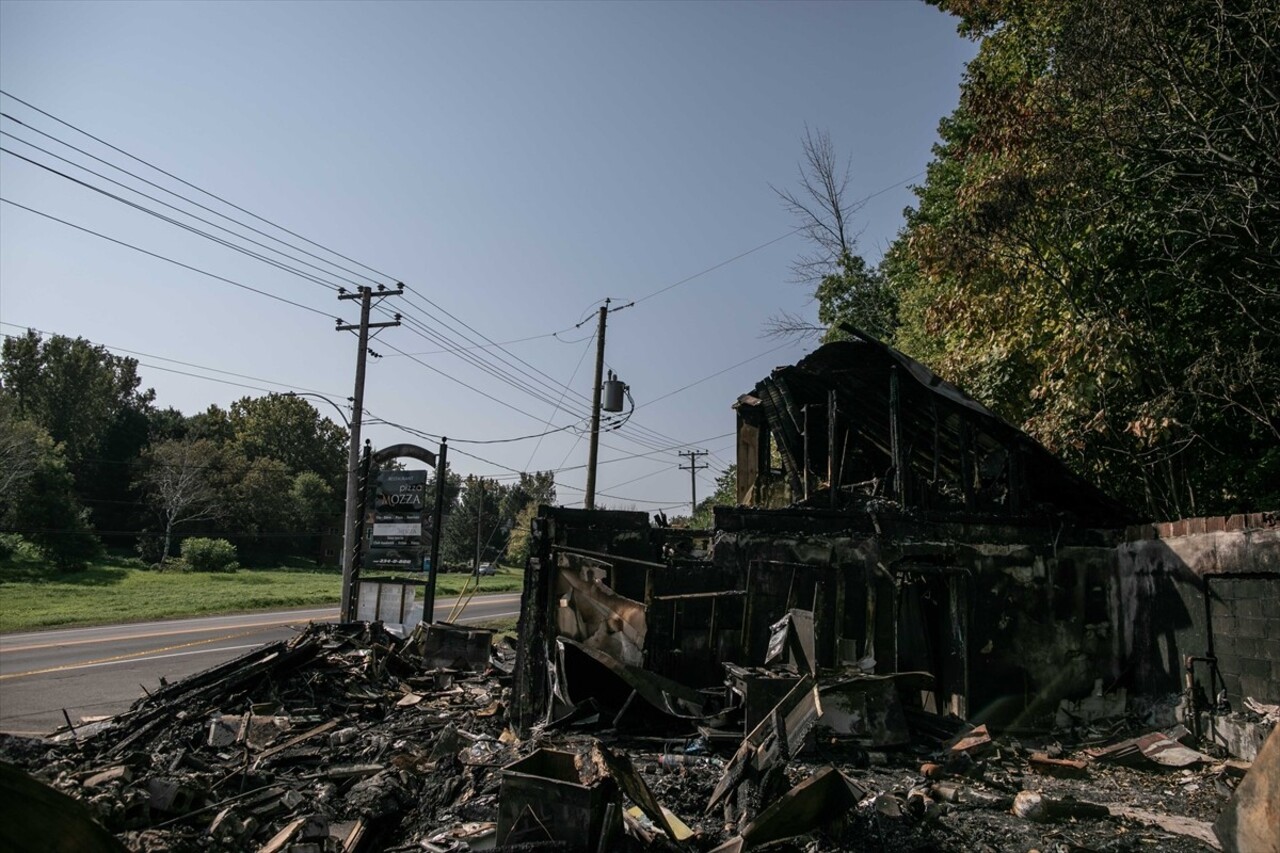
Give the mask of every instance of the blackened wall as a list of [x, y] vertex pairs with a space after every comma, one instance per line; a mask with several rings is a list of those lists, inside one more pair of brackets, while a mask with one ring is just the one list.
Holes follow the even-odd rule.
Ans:
[[[1239, 708], [1246, 696], [1267, 703], [1280, 702], [1280, 520], [1275, 513], [1189, 519], [1130, 529], [1118, 550], [1113, 619], [1117, 627], [1116, 654], [1131, 686], [1139, 693], [1157, 694], [1181, 691], [1187, 656], [1216, 656], [1222, 683], [1214, 682], [1214, 691], [1225, 688], [1232, 706]], [[1197, 663], [1197, 680], [1209, 689], [1208, 667]]]

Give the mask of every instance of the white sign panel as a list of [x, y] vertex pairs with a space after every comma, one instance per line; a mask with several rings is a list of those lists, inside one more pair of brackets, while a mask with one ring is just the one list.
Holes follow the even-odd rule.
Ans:
[[422, 532], [422, 523], [375, 523], [373, 527], [373, 537], [419, 537]]

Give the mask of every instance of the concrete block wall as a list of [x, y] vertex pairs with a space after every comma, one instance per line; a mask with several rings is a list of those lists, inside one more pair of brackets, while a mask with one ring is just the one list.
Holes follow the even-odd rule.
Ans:
[[1210, 614], [1215, 654], [1229, 695], [1237, 708], [1246, 696], [1270, 703], [1280, 702], [1280, 576], [1220, 577], [1209, 580]]
[[[1134, 688], [1162, 693], [1171, 686], [1182, 655], [1215, 652], [1231, 705], [1240, 708], [1245, 697], [1268, 703], [1280, 703], [1280, 513], [1268, 512], [1181, 520], [1131, 528], [1117, 550], [1118, 592], [1115, 617], [1123, 642], [1119, 651], [1128, 671], [1138, 675]], [[1196, 669], [1203, 683], [1203, 668]]]

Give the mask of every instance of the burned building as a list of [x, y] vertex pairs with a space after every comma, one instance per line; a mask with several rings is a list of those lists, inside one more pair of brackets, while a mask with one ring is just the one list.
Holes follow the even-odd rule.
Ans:
[[116, 717], [69, 727], [55, 742], [0, 736], [0, 782], [12, 820], [0, 821], [0, 848], [161, 851], [258, 850], [268, 853], [679, 850], [846, 850], [1279, 852], [1280, 762], [1280, 518], [1271, 513], [1143, 524], [1019, 431], [900, 353], [860, 335], [775, 371], [737, 401], [740, 506], [717, 509], [712, 531], [653, 526], [644, 513], [540, 507], [525, 575], [517, 639], [496, 641], [491, 629], [434, 622], [397, 638], [376, 621], [316, 626], [158, 690]]
[[803, 621], [807, 670], [898, 678], [909, 709], [1024, 730], [1048, 729], [1075, 702], [1097, 693], [1168, 701], [1167, 717], [1181, 692], [1202, 705], [1280, 700], [1280, 534], [1273, 515], [1235, 516], [1157, 528], [1076, 475], [1041, 445], [918, 363], [888, 346], [855, 332], [852, 340], [826, 344], [795, 365], [779, 368], [738, 399], [738, 508], [718, 508], [702, 548], [689, 547], [690, 532], [652, 527], [643, 513], [544, 508], [535, 525], [535, 553], [527, 570], [514, 718], [521, 727], [583, 711], [583, 703], [603, 704], [602, 713], [633, 713], [637, 698], [665, 712], [705, 718], [720, 712], [706, 692], [729, 681], [768, 692], [785, 689], [751, 674], [769, 656], [777, 622], [790, 614]]

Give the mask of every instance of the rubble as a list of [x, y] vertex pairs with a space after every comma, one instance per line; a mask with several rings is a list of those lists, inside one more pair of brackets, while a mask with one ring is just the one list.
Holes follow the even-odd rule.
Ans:
[[[694, 690], [622, 663], [596, 670], [617, 680], [568, 683], [577, 707], [607, 708], [639, 698], [628, 714], [594, 713], [565, 726], [539, 725], [525, 738], [516, 737], [508, 717], [512, 648], [492, 645], [487, 667], [468, 652], [469, 670], [444, 666], [420, 631], [400, 640], [377, 624], [313, 625], [296, 636], [170, 685], [87, 734], [45, 741], [0, 737], [0, 757], [30, 774], [0, 768], [27, 786], [82, 803], [86, 822], [116, 836], [95, 849], [299, 853], [509, 850], [748, 850], [770, 845], [814, 851], [874, 848], [953, 850], [1216, 850], [1211, 824], [1229, 798], [1241, 792], [1237, 826], [1258, 825], [1242, 795], [1255, 788], [1244, 762], [1219, 761], [1179, 743], [1180, 731], [1138, 733], [1100, 749], [1011, 734], [902, 706], [904, 695], [918, 693], [919, 679], [868, 677], [856, 669], [810, 667], [807, 657], [781, 655], [752, 671], [761, 684], [773, 676], [786, 690], [747, 732], [738, 672], [730, 670], [720, 691]], [[898, 708], [893, 736], [849, 725], [853, 708]], [[56, 838], [62, 822], [33, 814], [28, 837]], [[31, 802], [32, 793], [7, 794], [9, 804]], [[598, 651], [569, 639], [567, 649]], [[1184, 767], [1181, 750], [1199, 757]], [[12, 830], [0, 827], [0, 847]]]

